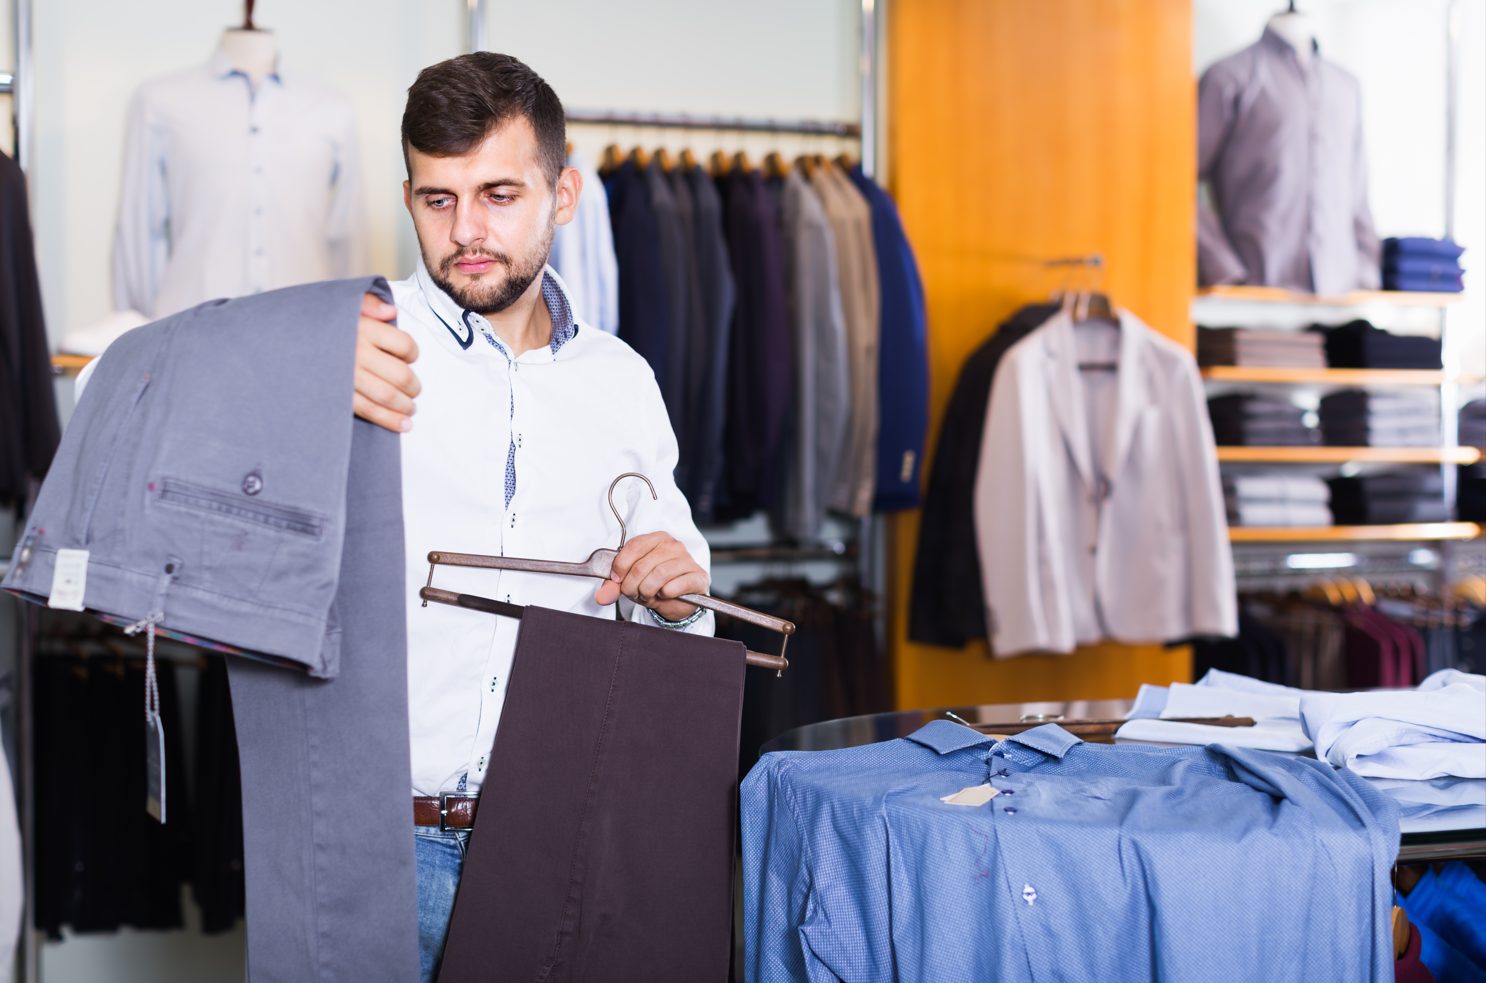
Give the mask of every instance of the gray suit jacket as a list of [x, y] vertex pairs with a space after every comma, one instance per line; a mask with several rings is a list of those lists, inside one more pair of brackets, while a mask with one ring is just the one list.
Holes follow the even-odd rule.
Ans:
[[796, 411], [792, 425], [793, 457], [788, 486], [776, 516], [776, 524], [785, 535], [808, 543], [818, 537], [844, 462], [853, 407], [848, 368], [848, 340], [839, 285], [838, 256], [831, 225], [816, 192], [798, 172], [792, 170], [782, 182], [781, 209], [786, 251], [790, 315], [796, 349]]
[[246, 657], [229, 660], [243, 787], [249, 978], [254, 981], [407, 980], [417, 977], [416, 900], [408, 804], [409, 768], [399, 450], [396, 436], [352, 418], [352, 370], [360, 297], [369, 290], [392, 299], [385, 280], [366, 278], [296, 287], [246, 298], [211, 302], [130, 333], [108, 349], [76, 409], [2, 586], [43, 604], [50, 594], [57, 549], [87, 550], [86, 609], [107, 619], [130, 622], [157, 615], [161, 633], [190, 638]]

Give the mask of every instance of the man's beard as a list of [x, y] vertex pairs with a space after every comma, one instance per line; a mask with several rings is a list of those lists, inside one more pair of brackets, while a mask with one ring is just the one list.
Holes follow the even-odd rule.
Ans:
[[[488, 317], [506, 310], [523, 295], [544, 269], [554, 236], [555, 224], [550, 222], [541, 247], [515, 261], [507, 254], [479, 249], [461, 249], [443, 259], [436, 267], [424, 257], [431, 279], [463, 309]], [[463, 289], [456, 287], [451, 279], [458, 262], [481, 259], [492, 260], [504, 269], [504, 276], [495, 270]]]

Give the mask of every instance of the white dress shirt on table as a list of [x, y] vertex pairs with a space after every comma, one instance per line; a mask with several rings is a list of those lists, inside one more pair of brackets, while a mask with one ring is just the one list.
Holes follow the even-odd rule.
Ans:
[[[562, 281], [548, 268], [544, 294], [554, 320], [554, 344], [510, 359], [480, 315], [466, 314], [420, 268], [414, 277], [393, 285], [400, 327], [414, 337], [421, 352], [415, 368], [422, 385], [412, 430], [402, 437], [403, 506], [406, 542], [409, 693], [413, 791], [420, 796], [479, 787], [499, 720], [519, 630], [518, 620], [440, 604], [421, 605], [416, 592], [428, 580], [427, 552], [437, 550], [581, 561], [597, 548], [618, 546], [620, 531], [605, 497], [610, 484], [621, 472], [641, 472], [652, 480], [660, 499], [652, 501], [642, 482], [630, 478], [614, 491], [630, 537], [660, 529], [678, 538], [702, 568], [709, 568], [709, 551], [673, 478], [678, 447], [653, 372], [627, 344], [578, 320], [570, 337], [562, 341], [563, 306], [569, 304]], [[509, 602], [612, 618], [614, 610], [595, 604], [596, 579], [439, 566], [434, 585]], [[508, 453], [513, 444], [515, 482], [509, 505], [504, 502]], [[715, 621], [709, 612], [685, 630], [710, 636]], [[634, 607], [630, 619], [650, 624], [649, 611]]]
[[349, 102], [333, 91], [291, 75], [271, 74], [257, 88], [218, 51], [207, 64], [145, 82], [135, 93], [128, 115], [120, 206], [113, 255], [114, 307], [160, 318], [205, 301], [366, 272], [365, 231], [353, 113]]

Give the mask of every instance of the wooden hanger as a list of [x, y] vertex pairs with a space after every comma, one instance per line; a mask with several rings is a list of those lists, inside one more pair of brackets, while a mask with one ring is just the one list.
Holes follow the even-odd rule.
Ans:
[[566, 141], [565, 146], [565, 158], [571, 158], [574, 151], [574, 144], [570, 141]]
[[771, 178], [782, 180], [789, 174], [790, 166], [779, 152], [775, 151], [766, 155], [763, 166], [766, 175]]
[[835, 157], [835, 163], [845, 171], [850, 171], [857, 166], [857, 159], [846, 153], [841, 153]]
[[[609, 580], [614, 560], [628, 539], [626, 525], [613, 501], [613, 491], [620, 481], [632, 477], [644, 481], [654, 498], [658, 497], [649, 478], [635, 472], [627, 472], [614, 479], [608, 490], [608, 504], [620, 526], [620, 549], [598, 548], [586, 560], [574, 562], [435, 551], [428, 553], [430, 568], [428, 582], [418, 593], [425, 606], [430, 601], [516, 618], [522, 617], [523, 606], [474, 595], [465, 594], [432, 587], [435, 566], [446, 565], [587, 577], [602, 580]], [[789, 665], [783, 653], [788, 639], [795, 631], [794, 623], [706, 594], [686, 594], [676, 599], [777, 632], [784, 637], [779, 655], [746, 651], [747, 664], [782, 671]]]
[[630, 151], [629, 160], [642, 169], [648, 167], [651, 161], [650, 154], [641, 147], [637, 146]]
[[653, 160], [662, 170], [668, 173], [672, 171], [676, 165], [676, 160], [668, 148], [660, 147], [655, 150], [653, 154]]
[[806, 178], [813, 178], [818, 170], [818, 166], [816, 160], [811, 155], [803, 154], [796, 158], [795, 164], [795, 168], [801, 172]]
[[688, 171], [695, 169], [698, 165], [698, 161], [694, 152], [688, 147], [681, 150], [679, 156], [680, 167]]
[[749, 172], [756, 169], [745, 151], [738, 151], [733, 158], [733, 166], [738, 170], [744, 172]]
[[731, 158], [722, 151], [718, 150], [712, 153], [709, 158], [709, 170], [712, 177], [717, 178], [724, 176], [729, 172], [732, 162]]
[[624, 154], [619, 145], [611, 143], [604, 149], [599, 169], [601, 174], [606, 175], [620, 167], [624, 159]]
[[247, 31], [253, 31], [257, 30], [254, 24], [253, 13], [254, 15], [255, 0], [245, 0], [244, 20], [241, 29]]

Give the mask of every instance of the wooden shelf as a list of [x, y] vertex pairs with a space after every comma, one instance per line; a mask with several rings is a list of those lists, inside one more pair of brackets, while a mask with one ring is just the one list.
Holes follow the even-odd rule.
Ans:
[[1475, 464], [1481, 459], [1481, 451], [1473, 447], [1432, 447], [1400, 448], [1315, 446], [1295, 447], [1221, 446], [1216, 449], [1219, 463], [1283, 463], [1316, 464], [1376, 463], [1415, 464]]
[[1229, 527], [1230, 540], [1235, 543], [1340, 542], [1384, 541], [1436, 541], [1473, 539], [1481, 534], [1482, 526], [1472, 522], [1443, 522], [1369, 526], [1289, 527]]
[[1244, 286], [1219, 286], [1198, 289], [1196, 298], [1246, 302], [1335, 307], [1354, 307], [1371, 304], [1387, 304], [1401, 306], [1441, 308], [1459, 302], [1462, 296], [1458, 293], [1445, 293], [1371, 290], [1351, 292], [1343, 295], [1325, 296], [1279, 288]]
[[51, 362], [54, 372], [58, 374], [75, 375], [90, 362], [94, 360], [94, 356], [63, 354], [57, 354], [52, 357]]
[[1315, 369], [1231, 366], [1209, 366], [1200, 370], [1204, 379], [1211, 381], [1264, 384], [1311, 384], [1341, 386], [1395, 385], [1439, 387], [1446, 382], [1446, 374], [1441, 370], [1370, 369]]

